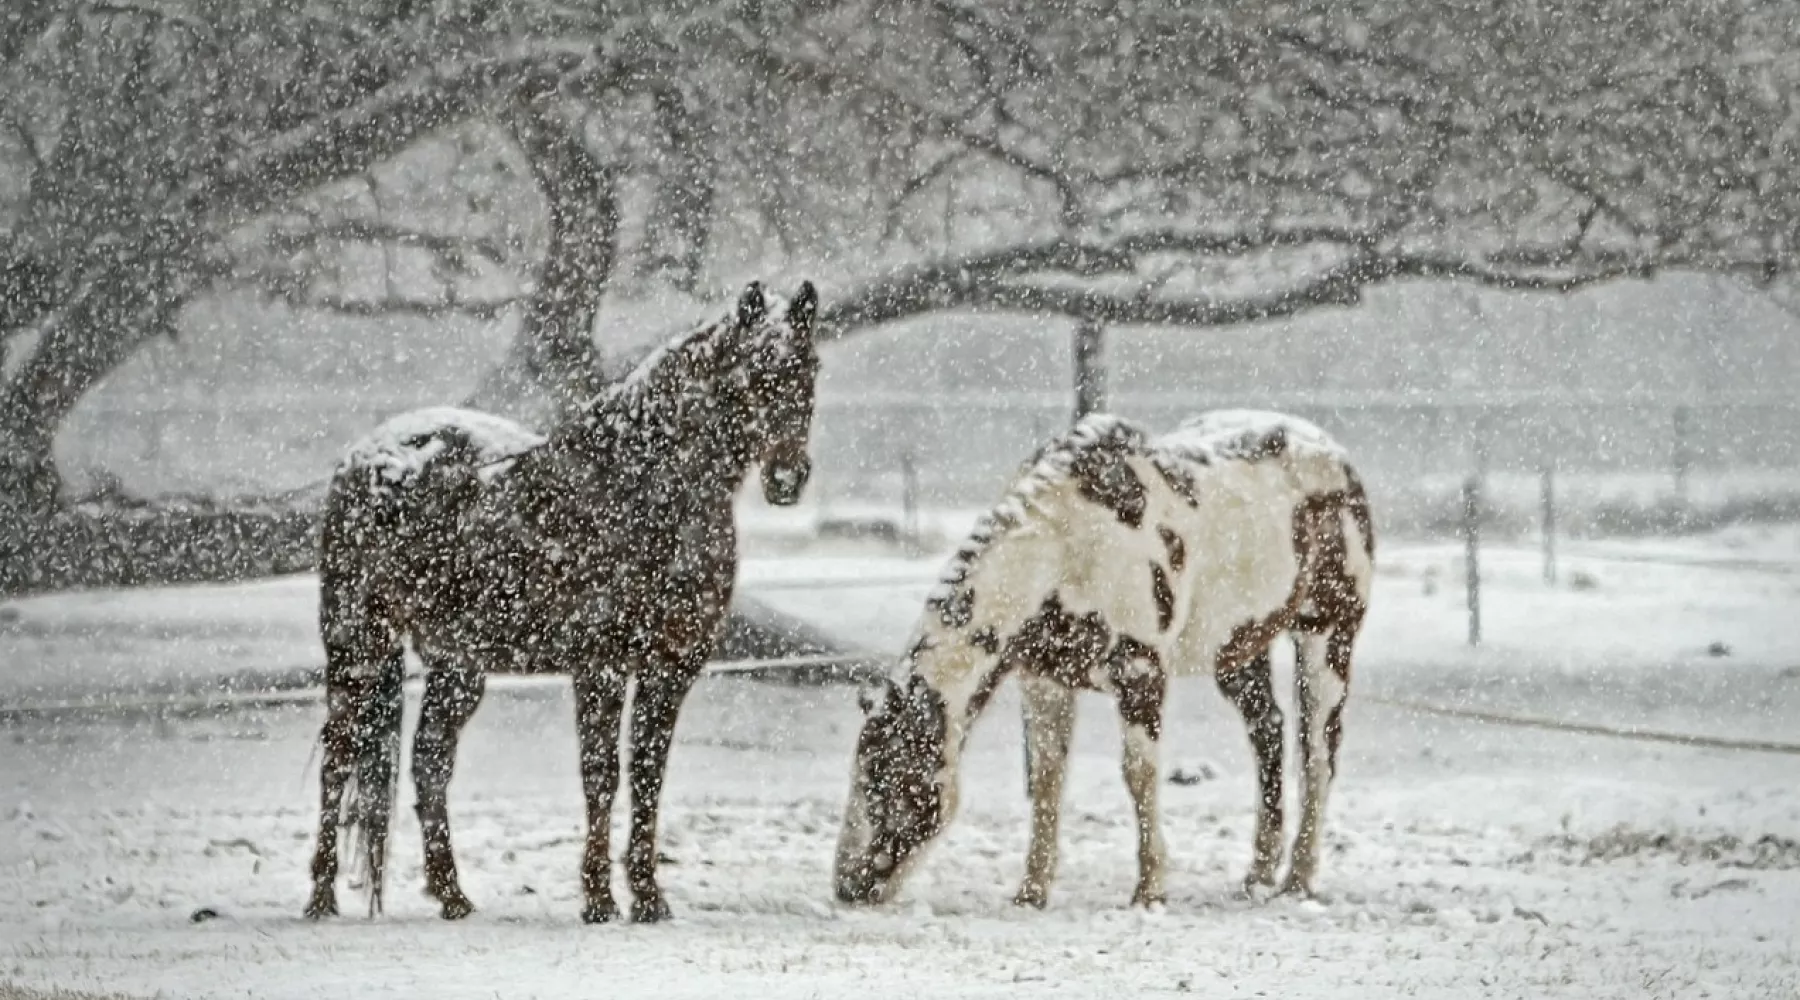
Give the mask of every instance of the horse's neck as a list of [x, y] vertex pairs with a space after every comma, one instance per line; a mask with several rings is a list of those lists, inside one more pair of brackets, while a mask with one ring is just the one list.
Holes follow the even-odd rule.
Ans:
[[[957, 753], [1009, 665], [1003, 660], [1004, 644], [1038, 613], [1058, 572], [1061, 540], [1048, 534], [1047, 524], [1024, 530], [1012, 530], [995, 539], [963, 568], [960, 581], [941, 583], [929, 603], [917, 632], [923, 645], [912, 657], [911, 672], [933, 688], [944, 702], [946, 719], [952, 729], [951, 751]], [[967, 617], [964, 621], [955, 602], [966, 601]]]
[[[633, 494], [668, 493], [700, 507], [731, 503], [748, 473], [750, 450], [737, 435], [742, 419], [709, 406], [681, 407], [665, 401], [645, 401], [627, 411], [595, 415], [570, 432], [554, 436], [535, 457], [535, 488], [551, 491], [564, 502], [591, 503], [628, 501]], [[676, 488], [665, 491], [652, 488], [658, 484]]]

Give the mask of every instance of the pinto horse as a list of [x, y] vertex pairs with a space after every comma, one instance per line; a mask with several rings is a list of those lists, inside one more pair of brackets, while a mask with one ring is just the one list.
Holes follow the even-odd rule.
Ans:
[[1112, 693], [1124, 728], [1123, 772], [1137, 815], [1139, 876], [1132, 902], [1148, 906], [1164, 899], [1165, 849], [1157, 813], [1158, 753], [1167, 680], [1172, 675], [1209, 672], [1246, 721], [1257, 760], [1259, 816], [1246, 888], [1274, 884], [1283, 853], [1283, 721], [1271, 684], [1270, 644], [1285, 632], [1295, 641], [1302, 810], [1282, 891], [1308, 893], [1317, 872], [1326, 797], [1336, 766], [1354, 642], [1367, 606], [1373, 572], [1373, 536], [1365, 493], [1341, 449], [1317, 427], [1286, 415], [1237, 411], [1204, 414], [1157, 438], [1117, 416], [1091, 415], [1041, 452], [948, 564], [922, 616], [909, 651], [876, 699], [866, 699], [835, 867], [836, 894], [847, 904], [889, 900], [957, 810], [959, 761], [967, 734], [999, 682], [1013, 670], [1021, 675], [1033, 817], [1026, 873], [1015, 903], [1043, 907], [1056, 870], [1058, 817], [1077, 690]]
[[329, 486], [321, 562], [321, 629], [327, 653], [327, 696], [319, 835], [307, 916], [335, 915], [339, 826], [353, 827], [367, 873], [371, 916], [378, 912], [400, 746], [404, 641], [410, 644], [427, 673], [412, 762], [424, 851], [425, 883], [447, 920], [463, 917], [474, 908], [459, 886], [450, 841], [446, 796], [459, 734], [479, 704], [488, 672], [572, 674], [588, 827], [583, 862], [584, 922], [608, 922], [620, 916], [611, 888], [610, 816], [619, 778], [619, 732], [628, 679], [635, 679], [630, 728], [631, 829], [626, 864], [634, 921], [653, 923], [670, 915], [656, 880], [658, 803], [679, 708], [711, 652], [735, 582], [738, 556], [733, 501], [752, 464], [760, 463], [764, 497], [775, 505], [796, 503], [810, 474], [808, 444], [819, 360], [812, 334], [818, 300], [809, 282], [785, 305], [752, 283], [726, 316], [671, 341], [541, 439], [499, 417], [444, 409], [401, 416], [351, 449]]

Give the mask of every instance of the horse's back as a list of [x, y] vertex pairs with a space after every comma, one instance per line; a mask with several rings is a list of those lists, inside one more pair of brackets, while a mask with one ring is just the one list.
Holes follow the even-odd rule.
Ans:
[[498, 464], [541, 445], [545, 439], [517, 422], [481, 411], [450, 407], [429, 407], [397, 414], [351, 444], [346, 450], [337, 470], [340, 476], [364, 470], [375, 473], [377, 481], [401, 488], [411, 483], [433, 461], [453, 449], [466, 450], [468, 460], [482, 466]]
[[378, 615], [388, 618], [387, 627], [398, 627], [424, 614], [469, 602], [461, 592], [474, 585], [471, 547], [464, 522], [479, 504], [486, 480], [512, 464], [507, 461], [541, 444], [544, 439], [515, 422], [488, 413], [439, 406], [412, 411], [388, 419], [348, 447], [333, 476], [326, 500], [320, 563], [322, 623], [328, 636], [346, 623]]
[[1186, 461], [1206, 464], [1219, 460], [1274, 464], [1293, 476], [1296, 488], [1308, 493], [1347, 489], [1352, 475], [1347, 451], [1327, 432], [1305, 419], [1280, 412], [1238, 409], [1209, 411], [1190, 417], [1173, 430], [1155, 439], [1154, 446]]

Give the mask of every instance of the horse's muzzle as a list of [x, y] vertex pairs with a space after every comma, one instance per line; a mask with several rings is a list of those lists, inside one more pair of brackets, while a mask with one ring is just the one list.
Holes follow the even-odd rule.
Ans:
[[803, 455], [796, 460], [789, 462], [771, 462], [764, 464], [761, 477], [765, 499], [771, 504], [777, 506], [790, 506], [798, 502], [810, 477], [811, 466], [810, 459]]
[[840, 903], [855, 906], [874, 906], [882, 901], [881, 884], [874, 879], [840, 875], [835, 880], [836, 897]]

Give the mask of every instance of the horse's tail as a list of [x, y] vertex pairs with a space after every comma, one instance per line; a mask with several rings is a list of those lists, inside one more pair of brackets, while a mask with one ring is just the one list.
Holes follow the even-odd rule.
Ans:
[[398, 626], [387, 614], [371, 579], [369, 545], [390, 543], [377, 528], [376, 508], [361, 477], [340, 477], [328, 496], [321, 560], [321, 625], [327, 656], [327, 711], [341, 717], [348, 744], [347, 783], [338, 822], [352, 836], [353, 856], [361, 861], [372, 916], [381, 911], [387, 844], [398, 777], [403, 709], [404, 654]]

